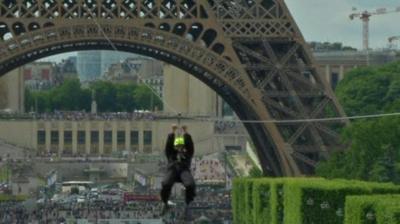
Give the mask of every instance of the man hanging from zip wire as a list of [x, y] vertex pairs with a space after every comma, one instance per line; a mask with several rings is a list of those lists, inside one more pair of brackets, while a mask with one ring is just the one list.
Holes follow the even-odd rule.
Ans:
[[196, 194], [195, 191], [195, 182], [190, 170], [191, 164], [192, 159], [194, 154], [194, 144], [191, 135], [187, 131], [187, 126], [182, 126], [183, 135], [179, 135], [176, 133], [178, 128], [177, 125], [172, 125], [172, 133], [168, 134], [165, 150], [166, 155], [168, 162], [166, 173], [163, 181], [162, 181], [161, 198], [164, 204], [162, 215], [164, 215], [169, 209], [172, 203], [169, 200], [171, 193], [172, 188], [175, 183], [179, 182], [183, 184], [185, 188], [185, 200], [186, 204], [185, 211], [185, 217], [187, 218], [189, 210], [189, 204], [193, 201]]

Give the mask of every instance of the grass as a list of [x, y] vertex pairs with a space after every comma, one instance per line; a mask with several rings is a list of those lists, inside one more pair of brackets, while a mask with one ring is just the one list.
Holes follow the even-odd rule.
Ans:
[[4, 182], [8, 181], [8, 177], [11, 177], [11, 173], [10, 169], [4, 166], [0, 168], [0, 182]]

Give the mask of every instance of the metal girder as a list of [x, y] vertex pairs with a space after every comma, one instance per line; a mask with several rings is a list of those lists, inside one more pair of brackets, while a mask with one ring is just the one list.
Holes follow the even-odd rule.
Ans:
[[[63, 1], [57, 0], [14, 0], [0, 2], [0, 74], [2, 75], [15, 68], [39, 58], [68, 51], [91, 49], [114, 49], [144, 54], [175, 65], [194, 75], [221, 95], [232, 107], [241, 119], [268, 121], [277, 119], [282, 120], [310, 119], [345, 115], [326, 81], [318, 73], [312, 56], [297, 26], [283, 0], [207, 0], [203, 1], [187, 0], [92, 0]], [[257, 149], [264, 171], [270, 175], [281, 176], [294, 176], [311, 173], [319, 159], [329, 155], [328, 145], [336, 144], [340, 147], [337, 135], [332, 126], [334, 122], [325, 123], [305, 121], [293, 124], [259, 123], [246, 123], [246, 127]]]

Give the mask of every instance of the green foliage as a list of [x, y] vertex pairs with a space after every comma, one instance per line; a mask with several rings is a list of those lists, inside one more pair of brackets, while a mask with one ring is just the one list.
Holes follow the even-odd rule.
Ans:
[[72, 187], [71, 190], [70, 194], [72, 195], [76, 195], [79, 194], [79, 188], [77, 187]]
[[15, 201], [23, 201], [28, 199], [29, 198], [25, 195], [14, 195], [4, 194], [0, 194], [0, 202]]
[[90, 111], [92, 98], [92, 93], [94, 93], [99, 112], [112, 112], [116, 111], [121, 112], [130, 112], [136, 109], [151, 110], [156, 107], [160, 109], [162, 108], [162, 101], [146, 86], [129, 83], [116, 84], [111, 82], [99, 81], [93, 83], [87, 88], [82, 87], [78, 79], [67, 79], [63, 84], [50, 90], [33, 92], [29, 90], [26, 90], [25, 95], [25, 107], [29, 110], [37, 111], [41, 113], [46, 112], [52, 112], [56, 110], [69, 111]]
[[283, 183], [288, 179], [281, 178], [279, 179], [269, 178], [256, 179], [254, 183], [253, 194], [253, 209], [253, 219], [255, 224], [262, 224], [266, 223], [277, 224], [282, 224], [284, 215], [283, 214], [284, 210], [283, 199], [284, 194], [283, 189]]
[[319, 180], [315, 181], [305, 181], [300, 183], [295, 180], [285, 182], [284, 193], [284, 224], [297, 223], [307, 224], [311, 223], [318, 224], [340, 224], [344, 222], [345, 197], [348, 195], [364, 195], [378, 193], [400, 193], [400, 187], [390, 184], [366, 183], [367, 182], [337, 180], [328, 182]]
[[116, 89], [113, 83], [104, 81], [98, 81], [90, 85], [90, 89], [94, 91], [95, 95], [96, 103], [97, 103], [98, 111], [105, 112], [109, 112], [116, 111], [116, 100]]
[[344, 132], [344, 139], [350, 144], [348, 151], [339, 153], [333, 156], [329, 161], [322, 163], [318, 166], [316, 171], [318, 175], [329, 178], [336, 178], [359, 179], [371, 181], [391, 182], [400, 183], [399, 169], [400, 157], [400, 117], [387, 117], [384, 118], [352, 123]]
[[345, 224], [367, 224], [371, 223], [382, 224], [398, 224], [400, 221], [399, 217], [400, 211], [400, 195], [374, 195], [370, 196], [350, 196], [346, 197]]
[[272, 223], [271, 220], [272, 220], [271, 213], [272, 213], [271, 208], [272, 208], [271, 203], [271, 193], [272, 195], [271, 189], [272, 187], [270, 182], [265, 181], [261, 180], [257, 180], [254, 184], [253, 193], [254, 205], [253, 216], [254, 224]]
[[400, 92], [400, 62], [394, 62], [381, 67], [372, 67], [355, 69], [346, 74], [344, 79], [339, 84], [336, 89], [336, 95], [348, 115], [352, 116], [356, 115], [380, 113], [393, 111], [393, 105], [398, 99]]
[[146, 86], [137, 86], [139, 87], [134, 90], [134, 94], [133, 94], [136, 101], [142, 108], [139, 109], [141, 109], [156, 108], [154, 107], [160, 108], [162, 107], [162, 103], [160, 99], [157, 97], [155, 97], [155, 94]]
[[[348, 146], [348, 150], [334, 155], [327, 161], [319, 164], [316, 170], [317, 175], [328, 178], [336, 178], [357, 179], [370, 181], [389, 182], [400, 183], [399, 169], [400, 165], [400, 117], [392, 117], [376, 118], [353, 121], [351, 125], [345, 128], [342, 133], [343, 140]], [[362, 68], [356, 69], [346, 74], [345, 79], [340, 82], [336, 90], [336, 94], [348, 115], [356, 115], [400, 112], [400, 62], [396, 62], [380, 67]]]
[[89, 110], [90, 106], [90, 92], [82, 89], [80, 83], [78, 79], [67, 79], [62, 85], [55, 89], [51, 90], [51, 102], [54, 108], [58, 108], [58, 110], [68, 111], [73, 111], [80, 110], [80, 105], [84, 106], [83, 110]]
[[244, 204], [245, 202], [244, 208], [245, 209], [241, 211], [244, 211], [245, 215], [244, 224], [252, 224], [254, 223], [253, 218], [253, 187], [254, 181], [253, 181], [250, 179], [248, 179], [245, 183], [245, 192], [244, 190], [245, 195]]
[[12, 176], [11, 171], [11, 169], [6, 166], [2, 166], [4, 167], [0, 168], [0, 182], [4, 182], [8, 181], [8, 178]]
[[262, 171], [257, 166], [253, 166], [250, 170], [249, 172], [249, 176], [253, 178], [262, 177], [264, 176]]
[[244, 192], [246, 179], [234, 179], [233, 184], [234, 186], [232, 190], [232, 201], [233, 219], [234, 223], [245, 223], [244, 220], [245, 217], [243, 213], [244, 204], [245, 204], [243, 192]]
[[320, 178], [284, 178], [278, 179], [270, 178], [250, 179], [235, 179], [233, 189], [233, 205], [234, 223], [245, 224], [250, 223], [261, 224], [291, 224], [295, 223], [300, 224], [344, 224], [345, 200], [347, 195], [355, 195], [388, 194], [400, 193], [400, 187], [392, 184], [386, 184], [369, 182], [338, 180], [330, 181]]

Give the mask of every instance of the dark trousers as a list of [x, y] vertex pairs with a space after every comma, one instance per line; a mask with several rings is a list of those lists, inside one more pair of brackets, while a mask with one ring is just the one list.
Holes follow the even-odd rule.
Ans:
[[172, 188], [174, 184], [179, 182], [183, 184], [185, 188], [185, 200], [187, 204], [194, 200], [195, 194], [196, 196], [195, 189], [195, 182], [193, 177], [189, 169], [190, 168], [185, 168], [174, 166], [170, 166], [172, 167], [168, 167], [166, 174], [162, 182], [161, 196], [162, 202], [167, 203], [171, 194]]

